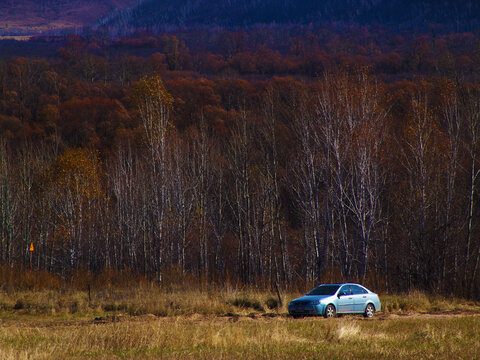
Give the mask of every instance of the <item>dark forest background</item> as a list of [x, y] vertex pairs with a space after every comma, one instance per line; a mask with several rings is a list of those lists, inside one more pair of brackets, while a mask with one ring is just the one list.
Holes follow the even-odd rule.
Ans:
[[[146, 2], [103, 20], [101, 27], [87, 29], [79, 35], [42, 35], [25, 42], [0, 40], [0, 261], [4, 270], [12, 268], [57, 274], [66, 279], [80, 272], [97, 275], [107, 271], [129, 271], [162, 283], [189, 277], [205, 282], [297, 289], [324, 281], [360, 281], [380, 291], [404, 291], [415, 289], [472, 297], [480, 296], [480, 179], [480, 38], [475, 26], [476, 1], [458, 4], [456, 25], [450, 19], [454, 2], [441, 2], [432, 20], [414, 20], [415, 26], [390, 26], [388, 13], [376, 12], [386, 1], [363, 1], [356, 11], [342, 13], [342, 23], [312, 23], [312, 14], [340, 14], [340, 2], [283, 2], [278, 14], [291, 14], [292, 23], [275, 24], [264, 16], [273, 15], [270, 2], [244, 2], [238, 15], [248, 26], [231, 16], [224, 27], [206, 25], [206, 16], [195, 7], [205, 3], [204, 13], [224, 19], [223, 12], [240, 6], [236, 0], [210, 11], [207, 2], [184, 1], [185, 6], [163, 13], [175, 27], [159, 26], [153, 6], [161, 7], [162, 2]], [[422, 18], [433, 2], [425, 1], [405, 4]], [[145, 29], [135, 22], [142, 10], [153, 17], [142, 17]], [[315, 12], [300, 16], [306, 13], [299, 5], [315, 6]], [[393, 14], [397, 1], [388, 2]], [[366, 24], [375, 16], [383, 21]], [[188, 19], [190, 27], [179, 27]]]

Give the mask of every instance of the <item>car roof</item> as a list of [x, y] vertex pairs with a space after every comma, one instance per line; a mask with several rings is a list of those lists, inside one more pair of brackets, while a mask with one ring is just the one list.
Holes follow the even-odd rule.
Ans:
[[321, 286], [327, 286], [331, 285], [329, 286], [335, 285], [335, 286], [352, 285], [356, 285], [364, 287], [363, 285], [356, 283], [324, 283], [326, 284], [321, 284], [316, 287]]

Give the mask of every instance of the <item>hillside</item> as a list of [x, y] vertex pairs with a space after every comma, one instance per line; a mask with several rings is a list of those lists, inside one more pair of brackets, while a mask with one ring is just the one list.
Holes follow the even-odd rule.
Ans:
[[101, 1], [87, 0], [38, 0], [40, 1], [28, 0], [17, 1], [9, 0], [0, 0], [0, 35], [13, 34], [31, 34], [48, 31], [56, 31], [68, 28], [85, 26], [94, 22], [99, 18], [108, 14], [118, 8], [123, 8], [134, 3], [134, 0], [105, 0]]
[[210, 25], [230, 27], [248, 26], [261, 23], [268, 24], [348, 23], [383, 25], [399, 30], [426, 29], [432, 26], [447, 31], [471, 31], [477, 29], [480, 23], [480, 2], [472, 0], [459, 2], [454, 0], [435, 1], [429, 0], [326, 0], [322, 1], [308, 0], [233, 0], [224, 1], [204, 0], [180, 0], [173, 2], [166, 0], [105, 0], [101, 1], [87, 0], [24, 0], [20, 1], [0, 0], [0, 35], [32, 34], [59, 31], [69, 28], [80, 28], [95, 24], [114, 32], [130, 33], [138, 29], [160, 29], [171, 26], [182, 26]]
[[471, 0], [460, 2], [452, 0], [437, 1], [427, 0], [327, 0], [323, 1], [307, 0], [234, 0], [224, 1], [200, 0], [180, 0], [174, 3], [166, 0], [145, 0], [134, 8], [108, 16], [101, 20], [100, 24], [113, 28], [153, 28], [168, 25], [190, 26], [195, 25], [217, 25], [230, 27], [250, 25], [260, 23], [275, 24], [322, 23], [340, 22], [366, 24], [379, 24], [401, 29], [426, 28], [433, 24], [449, 31], [470, 31], [478, 27], [479, 23], [480, 5], [477, 1]]

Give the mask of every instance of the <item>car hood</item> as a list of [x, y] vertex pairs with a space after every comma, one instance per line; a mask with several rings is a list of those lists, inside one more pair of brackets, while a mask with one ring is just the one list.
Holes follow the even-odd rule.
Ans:
[[299, 301], [315, 301], [325, 299], [330, 297], [334, 295], [306, 295], [299, 298], [292, 300], [293, 303]]

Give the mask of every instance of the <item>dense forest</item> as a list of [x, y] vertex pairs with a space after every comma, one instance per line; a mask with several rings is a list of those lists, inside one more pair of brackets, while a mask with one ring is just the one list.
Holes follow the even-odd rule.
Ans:
[[106, 270], [129, 270], [160, 282], [192, 276], [203, 281], [294, 289], [323, 281], [358, 280], [384, 291], [423, 290], [474, 297], [480, 296], [480, 178], [480, 37], [473, 33], [424, 34], [376, 32], [365, 26], [259, 26], [244, 30], [202, 28], [164, 33], [137, 32], [127, 37], [110, 38], [101, 32], [63, 37], [39, 37], [25, 43], [1, 43], [20, 48], [43, 44], [56, 52], [50, 56], [14, 57], [4, 52], [0, 65], [0, 255], [1, 266], [53, 273], [68, 279], [75, 271], [98, 274]]

